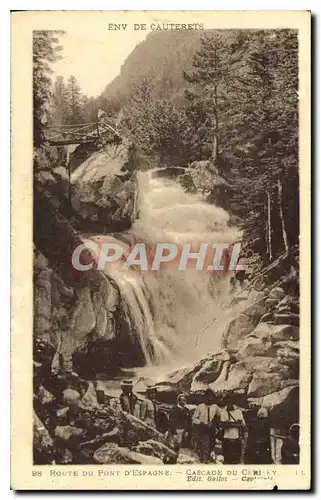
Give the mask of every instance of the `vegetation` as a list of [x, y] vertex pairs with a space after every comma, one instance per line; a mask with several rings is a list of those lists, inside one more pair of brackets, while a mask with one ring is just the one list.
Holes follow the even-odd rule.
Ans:
[[[243, 226], [246, 238], [267, 263], [298, 244], [299, 227], [298, 120], [298, 41], [296, 32], [289, 30], [246, 30], [222, 31], [216, 30], [202, 34], [170, 33], [152, 34], [130, 54], [118, 77], [109, 85], [98, 99], [89, 98], [82, 93], [74, 75], [66, 83], [62, 77], [57, 78], [52, 89], [50, 64], [56, 60], [61, 49], [55, 32], [34, 32], [34, 110], [35, 146], [43, 142], [43, 130], [48, 122], [54, 125], [74, 125], [97, 120], [99, 109], [105, 110], [107, 119], [115, 122], [124, 135], [132, 140], [151, 164], [185, 166], [197, 160], [210, 160], [209, 167], [224, 177], [232, 188], [230, 196], [230, 211], [233, 219]], [[157, 44], [159, 50], [152, 62], [150, 55]]]
[[52, 80], [51, 78], [52, 72], [51, 64], [60, 58], [60, 54], [62, 47], [59, 43], [58, 36], [64, 33], [61, 31], [43, 31], [33, 31], [33, 99], [34, 121], [34, 147], [40, 147], [44, 140], [44, 130], [49, 121], [50, 113], [50, 104], [52, 96]]

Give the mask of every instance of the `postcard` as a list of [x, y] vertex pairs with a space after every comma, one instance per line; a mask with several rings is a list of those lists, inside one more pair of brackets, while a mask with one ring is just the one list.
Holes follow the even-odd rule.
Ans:
[[131, 11], [21, 11], [11, 13], [12, 33], [11, 69], [12, 77], [12, 347], [11, 358], [12, 398], [12, 490], [309, 490], [311, 486], [310, 415], [311, 382], [310, 335], [310, 12], [306, 11]]

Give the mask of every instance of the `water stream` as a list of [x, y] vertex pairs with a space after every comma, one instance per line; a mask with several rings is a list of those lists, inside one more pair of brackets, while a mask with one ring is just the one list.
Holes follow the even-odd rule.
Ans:
[[[146, 369], [154, 373], [158, 370], [171, 369], [196, 361], [207, 352], [216, 352], [220, 347], [223, 330], [231, 316], [231, 310], [221, 315], [222, 304], [229, 301], [229, 277], [190, 268], [184, 271], [177, 270], [177, 266], [170, 265], [153, 272], [139, 272], [135, 270], [124, 271], [114, 267], [108, 271], [117, 283], [122, 297], [126, 305], [125, 312], [135, 327], [146, 359]], [[138, 173], [139, 190], [138, 201], [138, 218], [134, 223], [129, 236], [134, 242], [144, 242], [150, 245], [160, 242], [182, 244], [189, 243], [196, 248], [202, 243], [212, 244], [217, 242], [232, 243], [240, 237], [239, 229], [228, 226], [229, 214], [221, 208], [206, 203], [199, 194], [187, 194], [177, 181], [154, 177], [154, 171]], [[220, 318], [213, 326], [207, 326], [217, 314], [221, 314]]]

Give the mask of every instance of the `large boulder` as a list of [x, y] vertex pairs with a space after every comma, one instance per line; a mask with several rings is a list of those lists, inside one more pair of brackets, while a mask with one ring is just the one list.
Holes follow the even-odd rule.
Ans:
[[53, 457], [54, 445], [53, 440], [45, 426], [39, 418], [35, 412], [33, 414], [33, 444], [35, 451], [36, 449], [37, 454], [49, 457], [49, 456]]
[[154, 456], [163, 459], [164, 455], [171, 458], [175, 458], [176, 453], [167, 446], [154, 440], [147, 440], [149, 441], [140, 442], [134, 449], [134, 451], [147, 455]]
[[179, 453], [177, 461], [177, 464], [195, 464], [199, 463], [199, 458], [197, 454], [192, 450], [188, 448], [182, 448]]
[[264, 340], [268, 340], [271, 338], [275, 327], [269, 323], [262, 322], [257, 325], [257, 327], [249, 334], [248, 334], [247, 338], [258, 338]]
[[241, 340], [247, 335], [253, 331], [257, 324], [259, 320], [255, 318], [242, 313], [231, 321], [227, 327], [223, 335], [223, 342], [224, 348], [231, 349], [237, 348]]
[[224, 391], [233, 392], [241, 390], [247, 388], [252, 376], [251, 371], [249, 370], [244, 362], [238, 362], [229, 366], [226, 374], [226, 378], [220, 377], [209, 387], [215, 391]]
[[280, 341], [289, 341], [293, 340], [295, 341], [299, 339], [299, 328], [295, 326], [288, 324], [277, 325], [269, 323], [261, 322], [247, 335], [247, 339], [252, 338], [259, 338], [266, 341], [270, 340], [274, 343]]
[[[258, 372], [254, 373], [250, 384], [248, 388], [248, 397], [259, 397], [267, 395], [285, 388], [285, 387], [294, 385], [299, 381], [292, 378], [284, 378], [284, 374], [281, 370], [278, 372]], [[291, 373], [284, 366], [284, 372], [290, 377]]]
[[[293, 374], [291, 369], [286, 363], [285, 364], [283, 359], [282, 359], [278, 357], [276, 359], [272, 359], [272, 360], [269, 364], [267, 372], [271, 373], [280, 375], [283, 380], [285, 380], [293, 378]], [[264, 372], [263, 368], [259, 371]]]
[[223, 351], [209, 359], [205, 359], [204, 362], [198, 371], [194, 375], [192, 382], [191, 389], [194, 391], [203, 390], [209, 385], [216, 381], [219, 377], [222, 371], [224, 364], [224, 362], [229, 361], [230, 357], [226, 351]]
[[71, 177], [72, 187], [72, 204], [74, 209], [86, 220], [100, 224], [109, 232], [118, 231], [129, 228], [135, 217], [135, 209], [137, 184], [133, 175], [126, 175], [127, 170], [130, 169], [130, 165], [131, 159], [128, 148], [122, 145], [116, 146], [111, 146], [103, 151], [93, 153], [89, 158], [74, 171]]
[[103, 426], [99, 425], [101, 426], [97, 429], [97, 433], [95, 437], [88, 438], [80, 443], [79, 446], [80, 449], [88, 449], [86, 450], [93, 449], [91, 450], [97, 449], [104, 444], [112, 442], [113, 443], [119, 444], [120, 438], [120, 431], [116, 426], [107, 432], [101, 432]]
[[278, 363], [283, 364], [281, 365], [288, 368], [289, 374], [289, 378], [294, 378], [298, 379], [299, 377], [300, 354], [299, 349], [299, 343], [291, 341], [285, 341], [276, 343], [277, 351], [277, 357]]
[[299, 422], [299, 386], [297, 383], [266, 395], [262, 397], [253, 398], [249, 398], [249, 403], [250, 403], [258, 407], [262, 406], [266, 407], [269, 411], [272, 426], [278, 428], [287, 429], [293, 422]]
[[80, 394], [77, 390], [70, 388], [68, 388], [64, 390], [62, 394], [62, 403], [68, 406], [73, 405], [78, 405], [78, 403], [80, 400]]
[[279, 325], [275, 325], [273, 329], [272, 330], [271, 335], [273, 342], [290, 340], [295, 341], [299, 340], [300, 332], [298, 326], [296, 326], [289, 324], [281, 324]]
[[281, 287], [275, 287], [270, 291], [269, 296], [269, 298], [274, 299], [278, 299], [276, 300], [281, 301], [285, 296], [286, 295], [284, 289]]
[[72, 173], [78, 166], [79, 166], [85, 162], [91, 155], [97, 151], [97, 145], [94, 143], [87, 143], [79, 145], [76, 147], [71, 149], [69, 145], [70, 151], [70, 155], [69, 166]]
[[300, 327], [300, 318], [299, 314], [294, 313], [290, 312], [275, 312], [274, 316], [275, 322], [278, 325], [286, 324], [288, 325], [292, 325], [296, 327]]
[[265, 298], [261, 298], [249, 306], [244, 310], [243, 309], [243, 314], [244, 314], [253, 320], [258, 323], [260, 319], [267, 311], [266, 302]]
[[[208, 354], [195, 364], [183, 367], [170, 373], [165, 376], [162, 382], [156, 383], [157, 387], [163, 389], [167, 387], [172, 394], [177, 395], [182, 392], [196, 391], [201, 390], [210, 383], [214, 381], [219, 375], [221, 371], [221, 363], [230, 359], [230, 355], [227, 351], [223, 350], [218, 353]], [[143, 384], [143, 391], [146, 387], [146, 382], [142, 378], [139, 382]]]
[[254, 373], [250, 384], [248, 388], [248, 397], [261, 397], [279, 390], [282, 385], [282, 378], [279, 374], [273, 373], [259, 372]]
[[286, 313], [284, 312], [299, 314], [300, 309], [299, 307], [299, 303], [297, 299], [289, 295], [286, 296], [286, 297], [279, 302], [276, 308], [277, 312], [280, 313]]
[[275, 344], [276, 347], [281, 350], [281, 349], [284, 350], [289, 353], [289, 357], [293, 357], [297, 358], [299, 356], [300, 346], [298, 341], [288, 340], [286, 341], [280, 341], [276, 343]]
[[240, 357], [246, 358], [248, 356], [265, 356], [270, 354], [272, 345], [271, 341], [260, 338], [248, 337], [244, 342], [242, 347], [239, 352]]
[[274, 359], [273, 357], [264, 356], [246, 356], [246, 358], [241, 357], [239, 354], [238, 358], [241, 363], [243, 363], [246, 368], [247, 371], [252, 374], [258, 371], [268, 372], [270, 369], [271, 363], [273, 363]]
[[162, 460], [156, 457], [148, 455], [144, 455], [140, 453], [133, 451], [126, 447], [121, 447], [114, 443], [107, 443], [97, 450], [94, 454], [94, 459], [96, 463], [109, 464], [138, 464], [155, 465], [159, 465], [163, 464]]
[[81, 436], [84, 432], [84, 429], [68, 425], [64, 426], [57, 426], [55, 429], [55, 436], [60, 439], [64, 441], [68, 441], [73, 437], [77, 437]]
[[183, 392], [187, 392], [190, 390], [194, 374], [197, 370], [195, 366], [190, 366], [181, 368], [172, 372], [165, 377], [162, 385], [166, 385], [170, 388], [178, 393]]
[[[201, 161], [194, 161], [185, 171], [185, 175], [180, 176], [180, 181], [185, 188], [188, 187], [191, 192], [195, 190], [203, 195], [208, 203], [211, 203], [223, 208], [228, 209], [230, 196], [229, 197], [230, 188], [229, 183], [221, 176], [216, 164], [215, 166], [211, 160], [205, 160]], [[221, 170], [223, 170], [223, 165], [221, 165]]]

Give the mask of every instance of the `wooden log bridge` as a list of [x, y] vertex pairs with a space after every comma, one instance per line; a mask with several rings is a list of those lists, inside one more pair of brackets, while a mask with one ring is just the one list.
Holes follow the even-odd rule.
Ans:
[[53, 146], [62, 146], [88, 144], [94, 144], [100, 141], [104, 143], [121, 143], [124, 139], [117, 129], [117, 125], [113, 126], [109, 124], [105, 111], [99, 111], [97, 121], [94, 121], [85, 123], [66, 125], [52, 125], [47, 127], [45, 135], [48, 143]]
[[90, 122], [88, 123], [77, 124], [73, 125], [49, 126], [46, 131], [46, 139], [49, 144], [53, 146], [75, 145], [86, 144], [95, 144], [100, 138], [103, 131], [100, 122]]
[[76, 139], [56, 140], [51, 140], [51, 139], [47, 141], [52, 146], [59, 146], [83, 144], [95, 144], [97, 141], [97, 139], [82, 139], [76, 140]]

